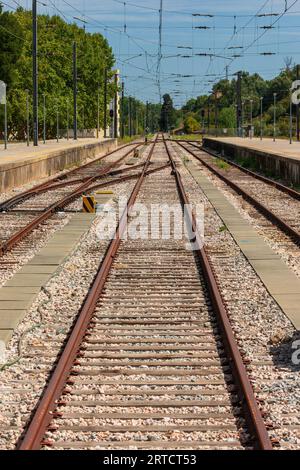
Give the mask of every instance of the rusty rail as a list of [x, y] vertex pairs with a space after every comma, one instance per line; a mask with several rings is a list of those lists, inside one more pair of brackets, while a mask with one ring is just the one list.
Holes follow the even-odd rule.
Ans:
[[[115, 257], [119, 248], [122, 236], [126, 226], [128, 214], [126, 209], [121, 218], [114, 237], [109, 246], [103, 261], [94, 280], [93, 284], [87, 296], [61, 356], [55, 368], [54, 372], [36, 409], [30, 424], [23, 439], [21, 439], [17, 447], [18, 450], [36, 450], [40, 449], [43, 437], [52, 418], [51, 414], [56, 406], [56, 401], [60, 396], [65, 384], [68, 379], [79, 348], [88, 327], [98, 300], [102, 292]], [[128, 201], [128, 208], [131, 208], [135, 202], [140, 189], [145, 178], [156, 143], [156, 140], [152, 145], [152, 147], [139, 178], [134, 188]]]
[[[207, 285], [217, 317], [218, 322], [223, 333], [223, 337], [233, 369], [235, 377], [242, 393], [241, 400], [245, 402], [245, 409], [249, 424], [255, 435], [260, 449], [263, 450], [272, 450], [273, 448], [255, 396], [237, 344], [234, 335], [224, 303], [208, 257], [204, 247], [195, 252], [204, 273]], [[183, 205], [189, 207], [189, 201], [179, 172], [166, 142], [164, 142], [167, 153], [171, 163], [173, 173], [175, 177], [179, 194]], [[187, 211], [189, 219], [189, 223], [192, 228], [200, 247], [202, 245], [200, 236], [197, 230], [195, 218], [191, 210]]]
[[[207, 168], [219, 178], [251, 204], [270, 221], [277, 226], [286, 234], [293, 239], [296, 243], [300, 243], [300, 233], [289, 225], [287, 223], [254, 197], [228, 178], [222, 173], [207, 162], [194, 152], [186, 147], [181, 143], [176, 141], [176, 143], [195, 158], [203, 165]], [[200, 148], [197, 149], [201, 150]]]
[[[86, 190], [91, 189], [95, 189], [95, 187], [91, 188], [90, 187], [92, 183], [101, 177], [109, 174], [113, 168], [114, 168], [131, 154], [135, 150], [132, 149], [123, 156], [115, 162], [111, 164], [100, 172], [92, 177], [88, 178], [80, 187], [73, 191], [62, 199], [49, 206], [45, 210], [42, 214], [38, 216], [26, 226], [14, 234], [4, 243], [0, 247], [0, 256], [10, 250], [18, 243], [35, 230], [39, 225], [47, 220], [57, 211], [62, 209], [73, 202], [76, 198], [83, 194]], [[69, 182], [65, 182], [66, 187]]]
[[[102, 293], [113, 263], [121, 243], [122, 235], [126, 226], [128, 214], [126, 209], [122, 216], [114, 238], [110, 243], [105, 256], [71, 332], [65, 347], [56, 365], [52, 376], [34, 413], [28, 428], [20, 440], [17, 447], [18, 450], [38, 450], [44, 444], [43, 438], [53, 417], [54, 410], [71, 373], [73, 365], [92, 318], [97, 303]], [[199, 258], [205, 276], [214, 307], [218, 314], [218, 319], [223, 332], [225, 341], [228, 346], [228, 355], [241, 385], [242, 394], [241, 401], [245, 401], [255, 432], [260, 449], [271, 450], [272, 446], [264, 424], [250, 383], [229, 322], [228, 316], [209, 262], [204, 250], [199, 250], [196, 254]], [[147, 175], [150, 162], [155, 146], [154, 142], [141, 174], [128, 201], [129, 209], [134, 204], [145, 177]], [[174, 176], [175, 176], [180, 197], [183, 204], [188, 203], [188, 199], [178, 170], [166, 144], [165, 144]], [[190, 211], [189, 216], [191, 224], [195, 230], [195, 219]], [[156, 168], [150, 172], [158, 171]], [[200, 234], [196, 233], [198, 238]]]
[[[6, 211], [10, 210], [18, 204], [37, 195], [47, 191], [61, 187], [67, 184], [69, 185], [76, 184], [76, 183], [64, 181], [63, 180], [74, 174], [74, 175], [80, 171], [91, 166], [97, 162], [101, 161], [121, 150], [130, 146], [134, 145], [134, 146], [130, 153], [143, 144], [140, 143], [138, 144], [127, 144], [116, 149], [94, 160], [69, 171], [57, 177], [55, 177], [48, 181], [40, 184], [9, 199], [5, 201], [0, 204], [0, 212]], [[99, 175], [102, 176], [100, 171]], [[75, 180], [76, 182], [79, 180]]]
[[269, 178], [246, 168], [231, 160], [230, 159], [216, 153], [211, 150], [206, 148], [202, 146], [195, 145], [193, 141], [184, 141], [196, 149], [201, 150], [210, 155], [216, 158], [220, 159], [224, 161], [230, 165], [240, 170], [246, 174], [266, 183], [267, 184], [272, 186], [289, 195], [295, 199], [300, 201], [300, 192], [297, 191], [287, 186]]

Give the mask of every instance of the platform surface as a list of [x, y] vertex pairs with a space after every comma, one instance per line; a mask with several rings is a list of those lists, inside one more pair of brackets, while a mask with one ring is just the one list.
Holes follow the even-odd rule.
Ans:
[[26, 143], [9, 143], [6, 151], [2, 143], [0, 147], [0, 168], [3, 165], [27, 162], [31, 160], [35, 160], [41, 158], [45, 158], [62, 151], [84, 146], [89, 145], [97, 144], [111, 140], [112, 139], [97, 138], [83, 138], [76, 141], [70, 138], [69, 141], [66, 139], [62, 139], [58, 142], [54, 140], [47, 141], [45, 145], [41, 140], [38, 147], [34, 147], [31, 141], [29, 148]]
[[59, 270], [66, 259], [78, 244], [80, 239], [89, 229], [95, 218], [95, 214], [90, 214], [76, 213], [66, 226], [54, 233], [50, 239], [42, 249], [25, 265], [0, 289], [0, 340], [7, 344], [19, 322], [23, 319], [40, 292], [41, 288], [47, 284], [52, 276]]
[[205, 136], [205, 138], [212, 140], [247, 148], [263, 152], [269, 154], [276, 155], [287, 158], [294, 159], [300, 161], [300, 142], [294, 141], [290, 144], [289, 140], [277, 139], [274, 143], [272, 138], [264, 138], [261, 142], [260, 138], [255, 138], [251, 139], [249, 138], [227, 137], [217, 137]]

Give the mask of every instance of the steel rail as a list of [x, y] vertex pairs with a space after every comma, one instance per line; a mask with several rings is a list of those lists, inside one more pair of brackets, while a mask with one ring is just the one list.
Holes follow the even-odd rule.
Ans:
[[11, 209], [16, 205], [39, 194], [47, 191], [57, 187], [59, 187], [54, 184], [61, 182], [60, 184], [63, 185], [69, 184], [70, 185], [74, 183], [65, 181], [62, 181], [72, 175], [77, 173], [82, 170], [89, 167], [98, 162], [103, 160], [117, 152], [126, 148], [130, 146], [134, 145], [130, 153], [134, 151], [137, 148], [143, 145], [141, 142], [137, 144], [127, 144], [116, 149], [92, 161], [87, 163], [67, 172], [62, 175], [55, 177], [48, 181], [40, 184], [9, 199], [1, 203], [0, 204], [0, 212], [7, 211]]
[[[119, 178], [118, 179], [103, 183], [100, 183], [90, 188], [91, 190], [95, 190], [103, 187], [107, 187], [116, 184], [138, 178], [142, 175], [141, 174], [142, 173], [137, 174], [126, 176]], [[167, 168], [171, 166], [170, 165], [169, 163], [146, 171], [145, 176], [148, 176], [155, 173]]]
[[[49, 219], [54, 213], [62, 209], [73, 202], [74, 200], [88, 190], [92, 183], [101, 177], [107, 175], [115, 166], [126, 158], [131, 154], [133, 150], [131, 150], [122, 157], [115, 162], [111, 164], [96, 175], [90, 178], [86, 181], [78, 188], [60, 200], [47, 207], [43, 213], [37, 217], [27, 225], [23, 228], [14, 234], [4, 243], [0, 247], [0, 257], [9, 250], [13, 248], [15, 245], [26, 237], [42, 223]], [[66, 181], [66, 185], [68, 184]]]
[[[74, 180], [73, 180], [66, 182], [57, 182], [46, 188], [42, 187], [42, 188], [35, 189], [34, 194], [33, 192], [32, 197], [36, 196], [42, 193], [55, 190], [61, 188], [65, 186], [70, 186], [86, 182], [91, 178], [89, 177], [86, 177]], [[141, 167], [145, 164], [142, 163], [141, 164], [129, 167], [124, 169], [116, 170], [110, 172], [104, 175], [105, 176], [113, 176], [131, 171]], [[102, 174], [98, 176], [100, 179], [103, 175]], [[18, 203], [14, 201], [14, 205]], [[23, 203], [23, 200], [18, 201]], [[12, 207], [8, 208], [12, 210]]]
[[108, 249], [76, 321], [73, 327], [65, 347], [56, 365], [53, 373], [41, 399], [35, 411], [29, 426], [25, 434], [20, 440], [17, 446], [17, 450], [37, 450], [41, 448], [43, 438], [52, 418], [52, 413], [56, 406], [56, 401], [58, 400], [69, 377], [80, 346], [83, 340], [91, 320], [99, 298], [102, 293], [112, 265], [121, 243], [121, 239], [126, 227], [128, 216], [128, 210], [133, 206], [145, 178], [156, 143], [156, 140], [153, 144], [144, 166], [143, 170], [128, 200], [128, 204], [120, 220], [120, 222], [116, 230], [114, 239], [110, 243]]
[[[134, 173], [134, 174], [118, 178], [108, 181], [104, 182], [100, 182], [97, 184], [89, 188], [89, 191], [93, 191], [102, 188], [104, 188], [118, 184], [131, 180], [136, 179], [140, 177], [141, 173]], [[156, 167], [146, 172], [146, 176], [147, 176], [160, 171], [169, 167], [170, 167], [170, 163], [166, 164], [158, 167]], [[40, 213], [44, 211], [38, 211], [32, 210], [34, 211], [23, 210], [25, 211], [17, 211], [13, 213], [17, 213], [21, 212], [27, 214], [33, 212], [33, 213], [37, 212]], [[131, 170], [136, 169], [137, 169], [145, 164], [141, 164], [131, 168]], [[74, 211], [75, 213], [79, 211]], [[120, 170], [121, 174], [122, 170]]]
[[[61, 204], [58, 203], [53, 207], [46, 212], [44, 212], [35, 219], [32, 223], [28, 225], [23, 229], [15, 234], [4, 244], [0, 248], [0, 256], [4, 254], [11, 249], [20, 241], [29, 234], [39, 225], [46, 220], [57, 211], [62, 210], [68, 205], [73, 202], [73, 200], [83, 194], [81, 190], [72, 195], [72, 199], [64, 200], [66, 199], [61, 200]], [[137, 174], [126, 176], [116, 179], [112, 180], [108, 182], [102, 182], [88, 188], [90, 192], [91, 191], [102, 188], [117, 184], [133, 179], [137, 178], [141, 175]], [[151, 174], [161, 170], [169, 166], [168, 164], [147, 171], [146, 174], [147, 176]], [[34, 227], [30, 226], [34, 223], [35, 225]]]
[[228, 178], [222, 173], [196, 154], [191, 150], [187, 148], [182, 144], [176, 141], [176, 143], [195, 158], [203, 165], [207, 168], [219, 178], [251, 204], [269, 220], [275, 225], [279, 227], [283, 232], [293, 239], [296, 243], [300, 243], [300, 233], [289, 225], [287, 223], [254, 197], [235, 183]]
[[280, 183], [260, 174], [246, 168], [231, 160], [230, 159], [218, 154], [207, 148], [202, 146], [195, 145], [194, 142], [188, 141], [183, 142], [187, 143], [197, 149], [201, 150], [210, 155], [214, 157], [224, 161], [230, 165], [255, 178], [263, 182], [276, 188], [289, 195], [295, 199], [300, 201], [300, 192], [297, 191], [285, 185]]
[[202, 248], [194, 252], [198, 259], [202, 268], [214, 309], [217, 315], [218, 322], [223, 333], [223, 337], [234, 374], [242, 392], [241, 399], [244, 403], [249, 424], [256, 438], [260, 450], [272, 450], [273, 448], [266, 426], [264, 422], [255, 396], [232, 329], [226, 308], [223, 301], [213, 270], [206, 252], [196, 225], [196, 219], [190, 208], [188, 196], [187, 196], [182, 179], [166, 142], [164, 142], [165, 146], [172, 168], [172, 172], [176, 179], [177, 187], [182, 203], [187, 209], [188, 221], [191, 228], [192, 226], [196, 241]]

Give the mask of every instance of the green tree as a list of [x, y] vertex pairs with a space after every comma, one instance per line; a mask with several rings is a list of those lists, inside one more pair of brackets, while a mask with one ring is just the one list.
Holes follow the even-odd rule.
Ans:
[[[251, 114], [251, 106], [254, 125], [257, 133], [260, 131], [260, 108], [261, 102], [260, 98], [263, 97], [263, 127], [266, 135], [273, 133], [274, 93], [276, 93], [276, 105], [277, 127], [278, 133], [287, 136], [287, 131], [289, 124], [289, 114], [290, 92], [292, 81], [296, 79], [296, 67], [289, 67], [271, 80], [265, 80], [258, 74], [250, 74], [247, 72], [242, 72], [242, 93], [244, 125], [250, 124]], [[236, 91], [236, 77], [232, 80], [222, 80], [216, 83], [213, 87], [213, 92], [210, 96], [204, 95], [189, 100], [181, 111], [183, 115], [182, 122], [190, 113], [201, 124], [201, 109], [208, 109], [208, 103], [210, 103], [210, 125], [215, 121], [215, 100], [217, 99], [219, 126], [225, 128], [236, 128], [236, 104], [237, 100]], [[250, 102], [252, 99], [252, 107]]]
[[[72, 54], [73, 42], [76, 41], [78, 54], [78, 127], [92, 129], [97, 127], [97, 96], [99, 91], [100, 101], [100, 126], [103, 127], [104, 93], [104, 69], [108, 69], [108, 103], [112, 98], [115, 92], [115, 85], [112, 79], [114, 72], [114, 59], [112, 51], [106, 39], [99, 33], [92, 34], [86, 32], [75, 24], [67, 24], [60, 16], [38, 15], [38, 22], [39, 33], [38, 38], [39, 94], [39, 118], [42, 123], [42, 101], [45, 94], [47, 107], [47, 138], [53, 138], [56, 134], [56, 115], [59, 110], [60, 129], [67, 129], [67, 109], [69, 107], [70, 125], [73, 119], [73, 110], [72, 103], [73, 95]], [[14, 34], [23, 39], [20, 48], [17, 39], [7, 32], [8, 24], [6, 23], [5, 30], [0, 27], [0, 32], [9, 46], [11, 37], [15, 43], [12, 47], [12, 55], [5, 61], [0, 60], [0, 74], [8, 77], [9, 84], [8, 93], [8, 117], [9, 135], [19, 139], [24, 139], [26, 128], [26, 90], [29, 90], [30, 102], [32, 95], [32, 30], [31, 26], [32, 18], [31, 12], [19, 8], [16, 12], [8, 14], [4, 13], [0, 15], [0, 19], [6, 15], [3, 21], [9, 19], [14, 29]], [[30, 120], [32, 118], [30, 105]], [[1, 52], [3, 50], [1, 39]]]
[[23, 50], [24, 33], [20, 23], [19, 22], [17, 17], [12, 13], [6, 12], [2, 12], [2, 8], [0, 3], [0, 42], [1, 46], [0, 51], [0, 79], [7, 84], [8, 88], [12, 87], [17, 76], [17, 71], [15, 65], [19, 58], [22, 54]]
[[176, 122], [176, 112], [173, 106], [173, 102], [169, 94], [165, 94], [163, 97], [163, 104], [161, 109], [160, 126], [160, 130], [164, 132], [167, 132], [175, 126]]
[[192, 116], [190, 115], [191, 116], [187, 116], [184, 121], [184, 129], [185, 133], [190, 134], [200, 130], [200, 125], [198, 121]]
[[[146, 104], [135, 98], [131, 96], [131, 108], [132, 130], [133, 134], [138, 135], [142, 135], [145, 131], [146, 119]], [[148, 114], [149, 132], [151, 133], [155, 132], [159, 130], [159, 124], [161, 108], [160, 104], [155, 104], [149, 103], [148, 110]], [[124, 126], [125, 135], [129, 135], [129, 97], [125, 96], [123, 104], [121, 105], [123, 114], [122, 119]]]
[[219, 123], [220, 127], [232, 129], [233, 128], [235, 128], [236, 124], [236, 112], [235, 108], [231, 107], [222, 108], [219, 114]]

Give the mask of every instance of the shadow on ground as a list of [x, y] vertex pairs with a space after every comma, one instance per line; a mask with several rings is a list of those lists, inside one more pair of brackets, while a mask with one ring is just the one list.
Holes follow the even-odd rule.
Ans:
[[270, 351], [272, 355], [274, 365], [278, 368], [285, 369], [290, 369], [291, 371], [300, 372], [300, 331], [294, 333], [292, 337], [290, 336], [285, 338], [277, 344], [270, 346]]

